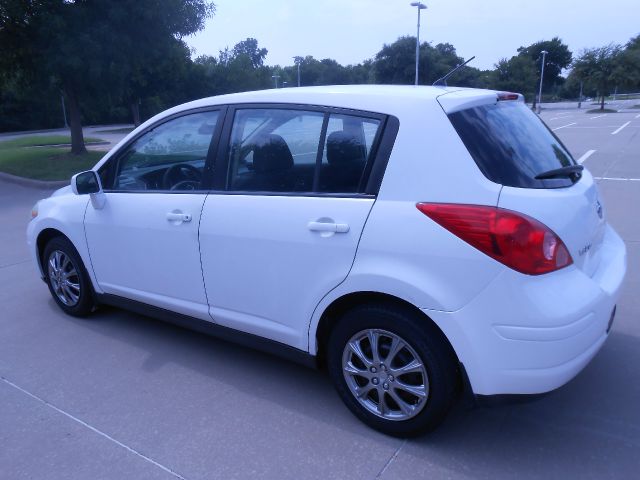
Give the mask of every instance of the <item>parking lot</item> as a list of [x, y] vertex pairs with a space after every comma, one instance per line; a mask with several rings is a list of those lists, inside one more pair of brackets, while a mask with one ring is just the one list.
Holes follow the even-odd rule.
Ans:
[[312, 479], [481, 478], [632, 478], [640, 468], [640, 221], [640, 109], [623, 109], [620, 113], [589, 114], [583, 109], [557, 107], [544, 110], [541, 117], [598, 180], [609, 220], [627, 243], [629, 271], [610, 338], [593, 362], [570, 384], [534, 402], [473, 409], [460, 403], [438, 430], [422, 438], [405, 440], [387, 437], [369, 429], [352, 416], [334, 392], [325, 372], [312, 370], [148, 318], [105, 307], [85, 320], [65, 316], [57, 307], [31, 264], [24, 237], [31, 206], [49, 192], [0, 181], [0, 470], [0, 479], [185, 479], [306, 478]]

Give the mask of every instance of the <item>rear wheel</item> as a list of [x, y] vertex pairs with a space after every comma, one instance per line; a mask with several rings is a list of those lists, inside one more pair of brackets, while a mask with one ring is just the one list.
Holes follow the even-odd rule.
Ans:
[[411, 436], [423, 433], [435, 427], [445, 416], [454, 401], [459, 378], [455, 356], [441, 332], [426, 318], [408, 308], [380, 304], [359, 306], [345, 313], [329, 338], [327, 355], [329, 371], [336, 389], [349, 409], [368, 425], [387, 434], [398, 436]]
[[71, 242], [64, 237], [55, 237], [48, 242], [43, 253], [43, 268], [48, 286], [52, 296], [60, 308], [68, 314], [76, 316], [85, 316], [94, 309], [93, 290], [88, 275], [79, 255]]

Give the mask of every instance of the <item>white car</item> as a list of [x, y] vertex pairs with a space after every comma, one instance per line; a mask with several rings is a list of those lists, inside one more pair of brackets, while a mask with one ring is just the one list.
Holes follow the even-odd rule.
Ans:
[[596, 182], [516, 94], [446, 87], [340, 86], [253, 92], [213, 97], [175, 107], [150, 119], [126, 137], [90, 171], [74, 175], [72, 183], [35, 205], [27, 237], [32, 256], [59, 307], [70, 315], [87, 315], [96, 305], [109, 304], [175, 322], [313, 365], [326, 365], [337, 391], [353, 413], [372, 427], [392, 435], [415, 435], [434, 427], [445, 415], [461, 390], [467, 388], [476, 396], [546, 393], [566, 383], [586, 366], [607, 339], [626, 269], [626, 246], [608, 223]]

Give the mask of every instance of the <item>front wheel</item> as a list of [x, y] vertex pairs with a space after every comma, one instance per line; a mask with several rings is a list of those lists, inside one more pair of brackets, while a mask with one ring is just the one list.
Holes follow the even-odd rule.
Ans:
[[371, 427], [393, 436], [414, 436], [434, 428], [445, 416], [454, 401], [459, 378], [455, 356], [442, 334], [429, 319], [408, 308], [383, 305], [365, 305], [354, 308], [343, 315], [330, 337], [328, 347], [328, 368], [334, 384], [343, 401], [352, 412]]
[[50, 293], [60, 308], [68, 314], [75, 316], [85, 316], [94, 309], [93, 290], [88, 275], [80, 257], [72, 243], [64, 237], [55, 237], [48, 242], [43, 253], [43, 268]]

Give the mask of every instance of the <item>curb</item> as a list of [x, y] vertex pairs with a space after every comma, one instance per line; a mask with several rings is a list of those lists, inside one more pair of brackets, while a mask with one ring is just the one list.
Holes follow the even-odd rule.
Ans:
[[0, 180], [11, 183], [17, 184], [22, 186], [46, 190], [53, 189], [57, 189], [66, 186], [70, 184], [70, 180], [58, 181], [47, 181], [31, 179], [17, 176], [2, 172], [0, 172]]

